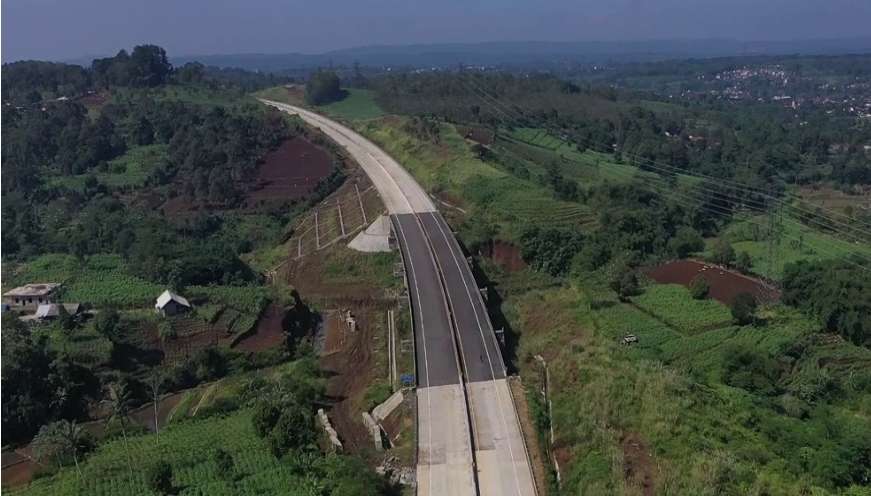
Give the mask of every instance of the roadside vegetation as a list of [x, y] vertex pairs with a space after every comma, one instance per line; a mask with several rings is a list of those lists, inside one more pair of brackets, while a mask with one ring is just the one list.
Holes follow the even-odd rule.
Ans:
[[[3, 312], [4, 460], [13, 448], [35, 458], [11, 469], [24, 471], [13, 494], [304, 494], [384, 494], [386, 481], [355, 455], [332, 455], [313, 416], [317, 407], [328, 407], [330, 384], [312, 354], [312, 338], [323, 317], [287, 282], [266, 286], [268, 271], [288, 257], [285, 242], [298, 216], [343, 185], [345, 162], [338, 149], [299, 121], [257, 103], [249, 92], [287, 82], [286, 78], [204, 67], [195, 63], [172, 69], [160, 47], [141, 46], [95, 62], [90, 68], [37, 62], [3, 65], [3, 290], [29, 283], [61, 282], [57, 301], [81, 304], [74, 315], [62, 308], [57, 319], [18, 319], [28, 312]], [[333, 279], [392, 284], [392, 258], [359, 258], [344, 254], [332, 264]], [[166, 288], [184, 296], [193, 308], [178, 315], [157, 314], [154, 301]], [[307, 178], [303, 186], [292, 181], [299, 175]]]
[[[477, 275], [489, 285], [491, 319], [506, 330], [506, 356], [527, 387], [531, 412], [552, 471], [559, 470], [562, 482], [551, 479], [549, 491], [562, 494], [862, 494], [867, 484], [871, 423], [865, 413], [871, 400], [871, 359], [864, 322], [871, 319], [861, 268], [850, 271], [851, 263], [865, 264], [868, 244], [844, 242], [839, 231], [822, 232], [787, 207], [769, 271], [769, 231], [759, 228], [757, 238], [747, 238], [752, 221], [766, 227], [767, 216], [753, 215], [749, 200], [723, 203], [725, 191], [692, 173], [694, 167], [713, 170], [688, 158], [686, 173], [669, 174], [639, 165], [627, 149], [657, 139], [634, 127], [617, 142], [618, 154], [568, 144], [576, 137], [608, 136], [610, 120], [644, 128], [640, 120], [662, 117], [635, 113], [625, 102], [596, 92], [563, 86], [549, 79], [520, 81], [491, 76], [489, 88], [536, 108], [563, 102], [558, 118], [543, 111], [511, 122], [456, 80], [463, 76], [437, 75], [399, 76], [371, 82], [381, 108], [402, 114], [356, 124], [357, 129], [391, 153], [437, 198], [476, 263]], [[655, 283], [646, 273], [660, 263], [690, 257], [698, 260], [699, 274], [684, 285]], [[509, 266], [492, 247], [496, 241], [520, 254], [526, 267]], [[740, 280], [758, 293], [722, 291], [726, 281]], [[534, 123], [547, 121], [568, 130], [568, 140]], [[547, 366], [552, 417], [540, 392], [544, 387], [544, 362]], [[595, 122], [583, 124], [581, 106], [595, 111]], [[790, 236], [803, 239], [798, 247], [790, 244]], [[654, 111], [671, 111], [671, 107], [651, 106]], [[781, 302], [774, 287], [784, 289]]]

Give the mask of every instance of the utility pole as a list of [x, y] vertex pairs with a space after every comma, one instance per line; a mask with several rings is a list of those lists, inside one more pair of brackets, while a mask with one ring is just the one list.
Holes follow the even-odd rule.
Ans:
[[768, 216], [768, 238], [767, 242], [768, 260], [768, 274], [770, 278], [773, 274], [775, 255], [779, 248], [780, 242], [780, 237], [782, 226], [782, 210], [779, 202], [777, 202], [773, 195], [773, 191], [769, 188], [767, 216]]
[[318, 210], [316, 209], [314, 213], [315, 229], [316, 245], [316, 249], [320, 249], [319, 233], [318, 220]]

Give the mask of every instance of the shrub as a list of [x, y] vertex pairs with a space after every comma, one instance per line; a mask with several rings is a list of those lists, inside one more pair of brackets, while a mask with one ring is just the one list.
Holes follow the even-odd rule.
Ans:
[[235, 472], [235, 465], [232, 457], [226, 450], [219, 448], [214, 451], [212, 456], [212, 460], [214, 463], [219, 477], [227, 479], [231, 479]]
[[731, 305], [731, 313], [734, 320], [737, 324], [742, 325], [750, 324], [754, 321], [755, 317], [754, 315], [757, 308], [757, 303], [756, 299], [752, 294], [744, 292], [737, 295], [736, 296]]
[[704, 241], [699, 232], [692, 228], [687, 226], [681, 226], [677, 231], [674, 237], [668, 241], [668, 248], [674, 255], [680, 258], [684, 258], [694, 252], [698, 252], [704, 250]]
[[615, 291], [620, 299], [623, 300], [638, 293], [639, 285], [637, 277], [634, 270], [628, 267], [617, 271], [610, 282], [611, 289]]
[[387, 400], [392, 395], [392, 389], [389, 383], [383, 382], [377, 382], [370, 385], [367, 389], [365, 394], [366, 410], [370, 412], [373, 408]]
[[280, 457], [292, 450], [307, 448], [314, 444], [316, 440], [316, 431], [314, 423], [314, 416], [310, 406], [300, 404], [296, 402], [285, 402], [282, 406], [281, 414], [267, 439], [274, 455]]
[[149, 488], [157, 494], [169, 494], [173, 492], [172, 477], [172, 467], [166, 461], [160, 461], [148, 469], [146, 476], [146, 481]]
[[746, 274], [750, 272], [752, 268], [752, 259], [750, 255], [745, 251], [741, 251], [738, 255], [735, 262], [735, 268], [741, 272]]
[[697, 275], [691, 282], [689, 288], [692, 298], [699, 300], [704, 299], [708, 296], [710, 288], [709, 284], [705, 278], [701, 275]]
[[776, 360], [765, 354], [749, 348], [738, 346], [734, 346], [725, 349], [724, 366], [724, 383], [734, 387], [738, 387], [757, 394], [772, 396], [778, 393], [777, 381], [780, 373]]

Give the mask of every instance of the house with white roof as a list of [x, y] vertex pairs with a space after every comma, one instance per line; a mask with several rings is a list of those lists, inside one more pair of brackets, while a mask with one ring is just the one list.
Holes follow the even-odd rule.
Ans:
[[169, 290], [165, 290], [156, 300], [155, 307], [156, 312], [165, 317], [175, 315], [189, 311], [192, 307], [187, 299]]

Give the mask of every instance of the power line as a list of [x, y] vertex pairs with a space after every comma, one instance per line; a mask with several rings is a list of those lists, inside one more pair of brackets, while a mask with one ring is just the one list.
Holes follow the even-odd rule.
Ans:
[[[745, 205], [752, 208], [747, 202], [756, 203], [756, 208], [765, 211], [768, 206], [766, 202], [753, 198], [749, 198], [733, 197], [720, 191], [716, 191], [706, 187], [703, 179], [703, 186], [700, 188], [710, 194], [717, 196], [727, 203], [735, 205]], [[700, 205], [694, 204], [699, 201], [698, 197], [684, 195], [681, 204], [690, 208], [697, 208], [702, 209], [710, 213], [717, 213], [720, 215], [733, 215], [733, 211], [720, 207], [715, 209], [713, 205]], [[765, 197], [780, 203], [779, 207], [785, 206], [792, 207], [792, 206], [781, 201], [772, 195], [760, 192], [754, 188], [736, 182], [734, 188], [740, 190], [748, 191], [756, 194], [760, 194]], [[699, 177], [692, 174], [687, 174], [688, 171], [671, 166], [666, 166], [667, 168], [656, 166], [654, 161], [654, 168], [660, 170], [664, 170], [671, 174], [678, 172], [693, 177]], [[495, 105], [502, 103], [492, 97], [490, 97], [495, 103], [490, 102], [479, 95], [479, 98], [494, 107], [498, 113], [511, 119], [505, 111], [495, 108]], [[780, 234], [797, 241], [802, 244], [802, 237], [796, 237], [790, 234], [784, 233]], [[843, 234], [846, 232], [839, 231], [831, 226], [824, 225], [818, 221], [814, 221], [819, 225], [821, 225], [828, 229], [834, 230]], [[845, 260], [867, 271], [868, 268], [860, 264], [856, 264], [850, 260]], [[764, 228], [765, 227], [749, 218], [747, 222]], [[825, 252], [829, 255], [835, 255], [836, 258], [842, 254], [836, 254], [827, 250], [819, 250]], [[559, 141], [565, 143], [565, 140], [560, 136], [554, 136]], [[640, 157], [635, 153], [635, 162], [637, 165]], [[774, 230], [769, 224], [769, 234], [772, 235]], [[821, 241], [835, 242], [827, 238], [821, 238]], [[560, 157], [566, 159], [557, 150], [555, 150]], [[619, 174], [626, 171], [613, 170]], [[674, 195], [674, 190], [668, 193]], [[643, 166], [638, 168], [643, 171]], [[660, 188], [657, 192], [663, 192]], [[718, 178], [709, 178], [713, 180]], [[763, 205], [761, 208], [759, 205]]]
[[[852, 236], [858, 241], [865, 242], [871, 237], [871, 232], [858, 227], [835, 220], [826, 218], [819, 214], [788, 203], [772, 194], [762, 191], [758, 188], [731, 180], [716, 177], [684, 169], [647, 158], [643, 158], [650, 168], [673, 174], [679, 174], [727, 184], [736, 189], [760, 195], [779, 203], [784, 207], [798, 211], [805, 215], [799, 215], [825, 229]], [[507, 106], [478, 86], [469, 77], [469, 85], [475, 88], [475, 94], [502, 115], [508, 117], [509, 121], [517, 119], [517, 117], [512, 118], [505, 112], [514, 112], [520, 115], [521, 120], [528, 119], [521, 110], [515, 110]], [[575, 136], [576, 140], [581, 141], [588, 147], [601, 153], [613, 153], [613, 150], [603, 151], [601, 145], [593, 142], [589, 139]], [[561, 136], [566, 129], [560, 129], [553, 137], [564, 144], [567, 140]], [[553, 132], [553, 127], [543, 123], [545, 129]], [[826, 222], [820, 221], [812, 216], [823, 217]], [[840, 229], [826, 223], [841, 225]], [[863, 236], [857, 236], [851, 232], [859, 232]], [[496, 108], [497, 104], [502, 108]], [[798, 201], [804, 201], [797, 197]], [[480, 94], [486, 95], [486, 98]]]

